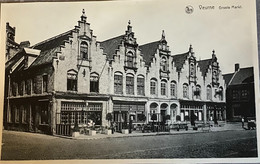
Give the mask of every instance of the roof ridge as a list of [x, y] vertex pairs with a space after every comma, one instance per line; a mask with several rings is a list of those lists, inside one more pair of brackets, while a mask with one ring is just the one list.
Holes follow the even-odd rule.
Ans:
[[228, 84], [228, 87], [230, 85], [233, 80], [235, 76], [239, 71], [238, 71], [234, 72], [234, 73]]
[[124, 36], [126, 34], [124, 34], [117, 36], [103, 41], [100, 41], [100, 43], [103, 43], [117, 38]]
[[64, 36], [70, 33], [72, 30], [67, 31], [65, 32], [50, 38], [42, 41], [30, 47], [31, 48], [35, 48], [33, 47], [39, 46], [43, 44], [48, 43], [48, 42], [58, 38], [62, 36]]
[[188, 51], [186, 52], [181, 54], [173, 55], [171, 56], [174, 57], [184, 55], [188, 54], [190, 52]]
[[159, 44], [160, 40], [156, 41], [155, 41], [144, 44], [139, 46], [139, 47], [146, 46], [150, 44], [152, 44], [158, 42]]

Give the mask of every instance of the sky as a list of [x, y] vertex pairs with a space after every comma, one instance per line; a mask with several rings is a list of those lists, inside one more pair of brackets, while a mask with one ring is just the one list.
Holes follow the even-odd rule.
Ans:
[[[139, 45], [160, 40], [163, 29], [165, 31], [166, 39], [170, 48], [172, 55], [183, 53], [188, 51], [190, 44], [192, 44], [197, 60], [211, 58], [213, 48], [214, 49], [221, 67], [222, 73], [229, 73], [234, 72], [234, 64], [239, 63], [241, 67], [252, 67], [256, 56], [253, 42], [256, 35], [255, 19], [251, 16], [255, 13], [253, 3], [246, 0], [232, 0], [228, 1], [222, 0], [215, 1], [211, 0], [206, 1], [176, 0], [170, 1], [166, 0], [156, 1], [147, 0], [139, 1], [125, 1], [72, 2], [18, 3], [10, 3], [2, 4], [1, 15], [1, 29], [5, 28], [5, 23], [9, 22], [11, 26], [16, 27], [16, 42], [20, 43], [22, 41], [29, 40], [33, 45], [44, 40], [67, 31], [73, 29], [82, 14], [82, 9], [85, 9], [88, 21], [92, 30], [98, 41], [101, 41], [124, 34], [129, 20], [131, 20], [131, 24]], [[194, 11], [190, 14], [185, 12], [186, 6], [192, 6]], [[201, 9], [202, 5], [205, 8], [213, 5], [215, 9]], [[232, 5], [241, 6], [241, 8], [233, 9]]]

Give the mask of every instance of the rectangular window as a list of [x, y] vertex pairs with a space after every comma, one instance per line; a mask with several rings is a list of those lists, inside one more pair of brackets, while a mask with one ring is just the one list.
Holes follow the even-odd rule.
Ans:
[[184, 98], [188, 98], [188, 86], [187, 85], [183, 85], [183, 96]]
[[27, 121], [27, 111], [24, 107], [22, 110], [22, 123], [26, 123]]
[[37, 92], [37, 78], [36, 77], [32, 79], [32, 90], [35, 95]]
[[161, 95], [166, 95], [166, 84], [167, 83], [163, 82], [161, 84]]
[[18, 84], [18, 91], [20, 96], [23, 96], [24, 88], [24, 81], [20, 81]]
[[128, 94], [132, 94], [133, 96], [134, 92], [134, 77], [127, 76], [126, 79], [126, 93]]
[[12, 84], [12, 95], [15, 96], [17, 95], [17, 84], [18, 83], [14, 82]]
[[67, 90], [72, 91], [77, 91], [77, 75], [72, 73], [68, 73], [67, 76]]
[[244, 89], [241, 91], [241, 98], [243, 99], [247, 99], [248, 97], [248, 91]]
[[137, 78], [137, 89], [138, 95], [144, 95], [144, 78]]
[[171, 96], [175, 97], [176, 95], [176, 84], [175, 83], [171, 83], [170, 87], [171, 89]]
[[48, 118], [48, 105], [43, 105], [41, 109], [41, 124], [48, 124], [49, 123]]
[[43, 92], [47, 92], [48, 90], [48, 75], [43, 75], [43, 85], [42, 83], [43, 87]]
[[15, 123], [19, 123], [20, 118], [19, 117], [19, 109], [17, 108], [15, 108]]
[[61, 105], [61, 123], [67, 124], [69, 123], [73, 124], [77, 121], [80, 125], [82, 123], [87, 124], [87, 119], [86, 104], [84, 103], [79, 103], [81, 102], [76, 103], [72, 102], [62, 102]]
[[25, 93], [28, 95], [32, 94], [31, 93], [31, 80], [26, 80], [25, 83]]
[[156, 82], [155, 81], [151, 81], [150, 84], [150, 93], [151, 95], [155, 95], [156, 93]]
[[123, 83], [122, 75], [115, 75], [114, 78], [114, 92], [117, 94], [122, 94], [123, 92], [123, 87], [122, 83]]

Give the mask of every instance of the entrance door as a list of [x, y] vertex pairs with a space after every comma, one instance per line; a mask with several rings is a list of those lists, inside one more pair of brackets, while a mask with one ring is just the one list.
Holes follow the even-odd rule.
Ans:
[[162, 110], [160, 111], [161, 115], [161, 121], [164, 125], [166, 123], [166, 119], [165, 118], [166, 114], [166, 110]]

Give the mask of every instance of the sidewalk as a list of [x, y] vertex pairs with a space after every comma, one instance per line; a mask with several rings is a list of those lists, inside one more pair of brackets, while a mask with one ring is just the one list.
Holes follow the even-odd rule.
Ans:
[[174, 135], [185, 134], [202, 133], [226, 131], [235, 130], [245, 130], [242, 128], [242, 124], [240, 122], [236, 123], [227, 123], [223, 126], [219, 127], [210, 127], [210, 129], [208, 130], [202, 130], [200, 127], [198, 130], [194, 130], [190, 127], [187, 131], [183, 129], [179, 131], [175, 130], [170, 130], [170, 132], [157, 132], [143, 133], [139, 131], [133, 131], [133, 132], [129, 134], [115, 133], [110, 135], [102, 134], [97, 134], [92, 136], [86, 135], [81, 135], [78, 137], [73, 138], [75, 137], [57, 136], [60, 137], [72, 139], [82, 139], [91, 140], [96, 139], [113, 138], [132, 137], [148, 136], [165, 135]]

